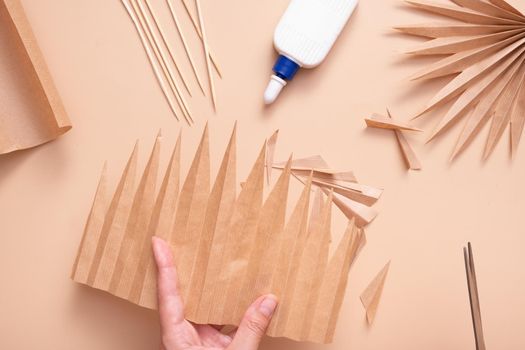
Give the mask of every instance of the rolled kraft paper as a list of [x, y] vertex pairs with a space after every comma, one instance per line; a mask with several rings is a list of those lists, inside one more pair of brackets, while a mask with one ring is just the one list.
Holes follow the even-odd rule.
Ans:
[[43, 58], [21, 4], [19, 0], [0, 0], [0, 155], [18, 150], [34, 147], [53, 140], [71, 128], [70, 122]]

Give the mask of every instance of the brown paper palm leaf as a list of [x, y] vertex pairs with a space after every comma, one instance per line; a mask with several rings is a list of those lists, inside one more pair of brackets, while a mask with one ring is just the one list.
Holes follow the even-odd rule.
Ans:
[[[156, 184], [159, 173], [160, 137], [156, 141], [140, 180], [136, 183], [138, 150], [136, 146], [112, 197], [108, 190], [104, 170], [87, 223], [71, 277], [76, 281], [110, 293], [147, 308], [156, 308], [156, 270], [151, 251], [151, 237], [155, 235], [167, 240], [173, 248], [187, 318], [195, 323], [226, 324], [238, 325], [246, 308], [257, 296], [271, 292], [279, 297], [279, 305], [268, 331], [269, 335], [323, 343], [331, 341], [344, 295], [350, 266], [365, 242], [364, 231], [352, 220], [330, 256], [332, 198], [336, 198], [335, 188], [326, 196], [320, 191], [310, 206], [311, 189], [314, 184], [313, 172], [306, 178], [304, 188], [287, 222], [288, 191], [294, 161], [288, 161], [266, 199], [263, 198], [265, 178], [265, 145], [261, 150], [241, 190], [237, 195], [236, 160], [236, 130], [232, 134], [214, 183], [211, 187], [209, 140], [206, 128], [185, 179], [180, 174], [181, 141], [179, 137], [161, 183]], [[341, 184], [350, 179], [356, 188], [350, 201], [362, 200], [369, 206], [375, 201], [368, 193], [358, 194], [369, 187], [360, 188], [354, 178], [347, 179], [349, 172], [328, 174], [324, 170], [315, 175], [328, 181], [339, 175]], [[329, 184], [322, 189], [334, 186], [340, 191], [339, 185]]]
[[516, 153], [525, 122], [525, 16], [504, 0], [455, 0], [436, 2], [421, 0], [407, 0], [408, 4], [418, 9], [451, 19], [450, 23], [403, 26], [395, 28], [407, 34], [431, 38], [408, 53], [416, 55], [441, 55], [445, 56], [413, 76], [413, 79], [429, 79], [454, 75], [453, 79], [434, 96], [416, 118], [429, 111], [449, 102], [453, 103], [431, 135], [429, 141], [445, 131], [454, 123], [462, 119], [466, 120], [451, 158], [463, 151], [486, 123], [492, 120], [484, 153], [484, 159], [491, 154], [508, 125], [510, 125], [511, 151], [513, 155]]

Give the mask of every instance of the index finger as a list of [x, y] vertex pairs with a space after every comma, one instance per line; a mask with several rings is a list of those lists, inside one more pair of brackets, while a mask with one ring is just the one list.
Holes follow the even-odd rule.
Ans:
[[182, 298], [178, 286], [178, 280], [176, 268], [174, 264], [171, 249], [166, 241], [154, 236], [152, 240], [154, 255], [158, 271], [157, 283], [158, 305], [161, 327], [165, 330], [169, 331], [184, 321], [184, 307]]

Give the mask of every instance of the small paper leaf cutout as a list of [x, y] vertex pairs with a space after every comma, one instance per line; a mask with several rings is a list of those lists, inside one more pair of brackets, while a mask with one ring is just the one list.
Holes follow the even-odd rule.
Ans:
[[381, 297], [386, 279], [389, 270], [390, 262], [388, 262], [383, 268], [376, 276], [361, 295], [360, 299], [366, 311], [366, 316], [368, 324], [372, 324], [374, 320]]

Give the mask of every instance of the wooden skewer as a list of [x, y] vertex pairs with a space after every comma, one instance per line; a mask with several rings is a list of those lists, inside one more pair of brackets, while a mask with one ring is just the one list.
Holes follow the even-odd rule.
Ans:
[[144, 33], [148, 43], [152, 50], [156, 59], [159, 64], [172, 92], [176, 99], [182, 112], [186, 120], [187, 118], [185, 108], [184, 108], [180, 98], [180, 91], [174, 81], [163, 55], [161, 53], [158, 44], [153, 35], [150, 28], [145, 21], [144, 13], [142, 12], [137, 0], [129, 0], [130, 3], [138, 21], [138, 23]]
[[192, 56], [188, 47], [186, 39], [181, 28], [179, 20], [174, 10], [170, 0], [165, 0], [168, 5], [172, 18], [174, 21], [177, 30], [182, 42], [184, 49], [189, 60], [193, 71], [199, 86], [205, 96], [205, 91], [201, 80], [198, 73]]
[[162, 79], [161, 74], [155, 62], [151, 48], [148, 44], [147, 40], [144, 33], [132, 8], [127, 0], [121, 0], [122, 3], [129, 15], [139, 35], [140, 40], [146, 52], [148, 59], [153, 70], [157, 80], [161, 87], [162, 92], [166, 99], [172, 112], [177, 120], [177, 121], [181, 121], [178, 115], [175, 107], [170, 97], [164, 80]]
[[140, 23], [145, 33], [158, 61], [159, 61], [161, 67], [174, 95], [175, 96], [180, 107], [187, 122], [191, 125], [192, 119], [189, 113], [186, 103], [178, 85], [176, 81], [174, 80], [169, 68], [164, 57], [161, 52], [158, 42], [152, 31], [148, 21], [139, 2], [136, 0], [130, 1], [136, 13]]
[[211, 62], [205, 29], [203, 19], [202, 10], [200, 4], [200, 0], [195, 0], [197, 9], [197, 13], [201, 30], [202, 36], [202, 41], [205, 54], [207, 70], [213, 106], [215, 111], [217, 110], [216, 106], [215, 85], [214, 87], [213, 73], [211, 69]]
[[[201, 30], [187, 4], [185, 0], [181, 0], [188, 15], [201, 41], [203, 40], [203, 38]], [[212, 62], [216, 71], [220, 78], [222, 78], [222, 74], [213, 54], [212, 54], [210, 48], [209, 50], [209, 55]]]
[[[139, 13], [139, 19], [141, 19], [143, 25], [146, 29], [147, 34], [148, 34], [150, 39], [153, 43], [157, 53], [160, 57], [165, 67], [171, 82], [176, 86], [179, 91], [179, 95], [182, 96], [182, 94], [176, 83], [175, 76], [168, 62], [162, 49], [161, 50], [161, 45], [155, 33], [152, 22], [150, 21], [150, 17], [146, 14], [146, 10], [142, 3], [138, 0], [134, 0], [134, 3], [139, 7], [135, 10]], [[181, 74], [182, 81], [189, 95], [191, 96], [191, 93]], [[176, 69], [178, 69], [177, 65], [175, 64]]]
[[144, 0], [148, 11], [159, 34], [164, 45], [165, 46], [172, 61], [190, 97], [192, 96], [188, 85], [186, 79], [182, 73], [173, 53], [170, 46], [167, 41], [164, 32], [162, 28], [157, 20], [157, 17], [150, 4], [149, 0]]

